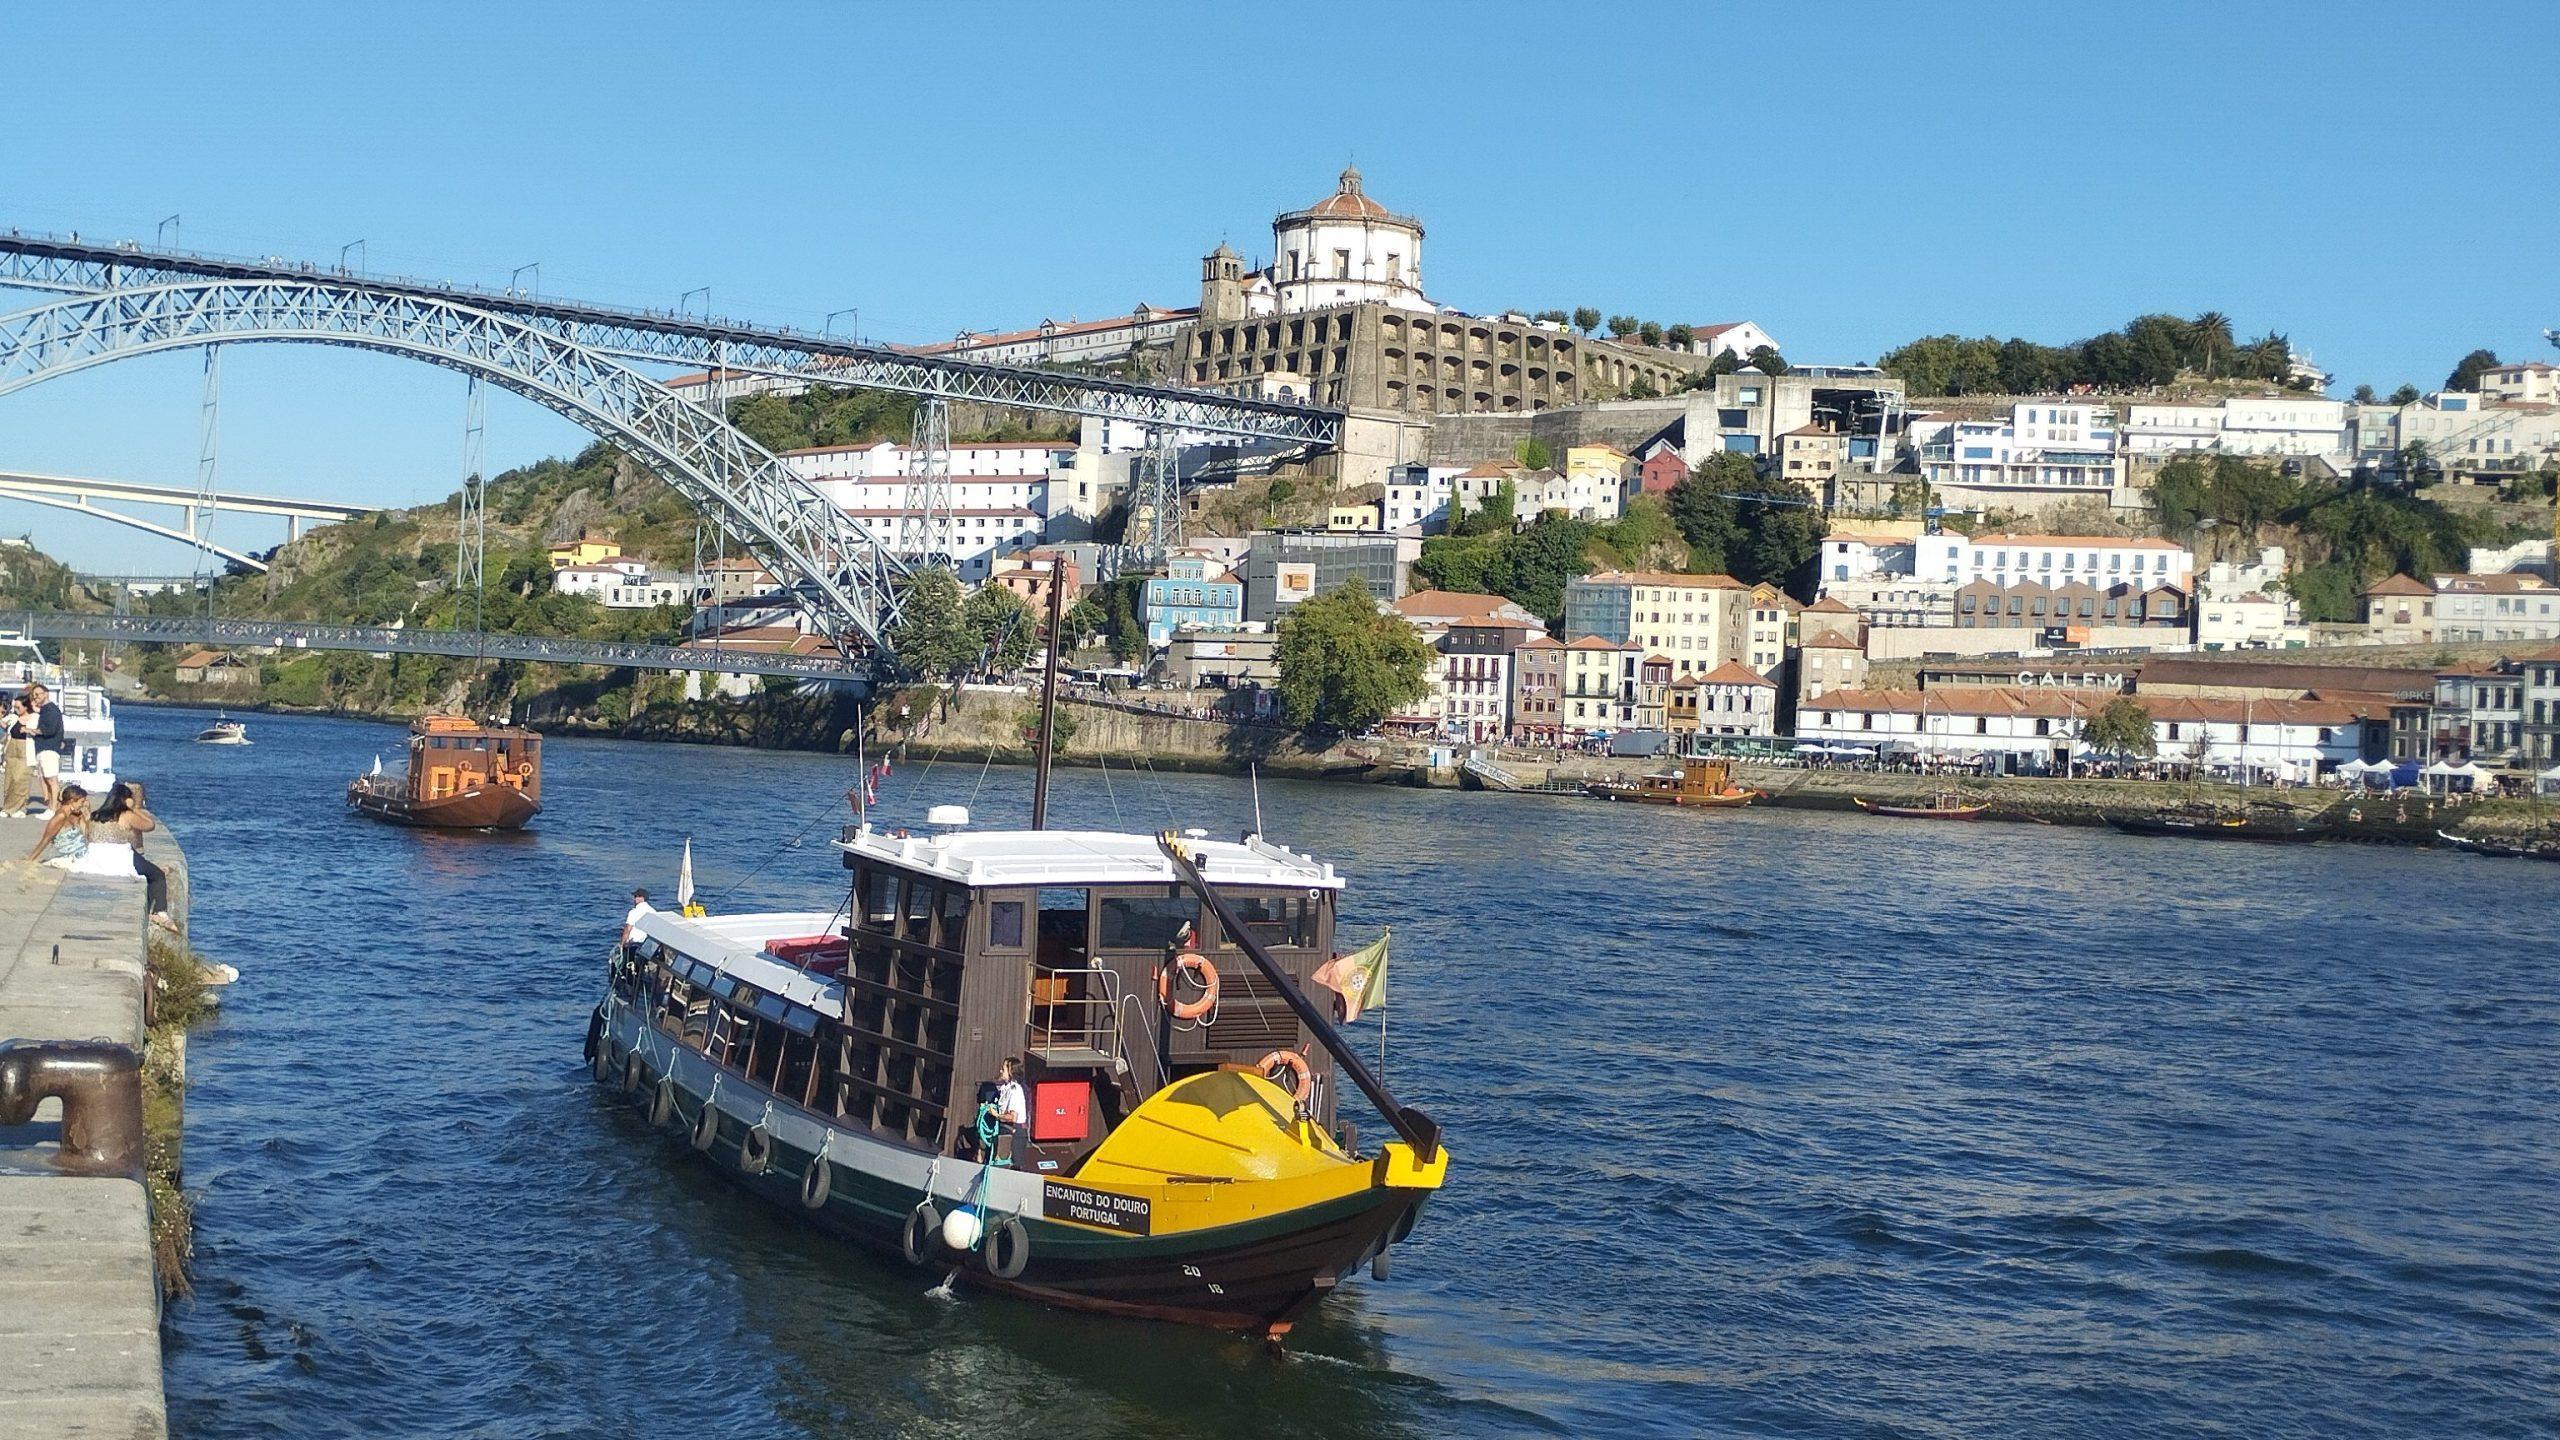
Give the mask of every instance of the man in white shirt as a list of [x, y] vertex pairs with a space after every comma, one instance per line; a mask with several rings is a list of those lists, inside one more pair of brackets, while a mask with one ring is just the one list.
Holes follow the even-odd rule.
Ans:
[[632, 903], [621, 932], [621, 942], [627, 951], [638, 944], [643, 938], [639, 926], [644, 917], [655, 912], [646, 890], [636, 888], [631, 895]]
[[1019, 1080], [1020, 1061], [1008, 1056], [1000, 1064], [993, 1103], [997, 1123], [1000, 1163], [1010, 1163], [1018, 1146], [1017, 1132], [1027, 1121], [1028, 1108], [1024, 1090]]

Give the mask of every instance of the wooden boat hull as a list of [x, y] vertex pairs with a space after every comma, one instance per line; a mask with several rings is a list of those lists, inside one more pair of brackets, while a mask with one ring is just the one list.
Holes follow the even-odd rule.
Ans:
[[[588, 1061], [599, 1082], [628, 1096], [650, 1122], [736, 1184], [825, 1231], [913, 1265], [918, 1273], [1075, 1310], [1277, 1336], [1347, 1275], [1411, 1232], [1428, 1191], [1378, 1186], [1238, 1223], [1168, 1234], [1127, 1233], [1043, 1218], [1037, 1197], [1052, 1178], [924, 1155], [830, 1123], [645, 1026], [631, 1007], [608, 1000], [589, 1035]], [[939, 1222], [990, 1175], [995, 1180], [981, 1204], [992, 1224], [1018, 1220], [1029, 1252], [1015, 1275], [997, 1276], [987, 1255], [952, 1252], [939, 1239]], [[816, 1206], [808, 1204], [810, 1168], [823, 1157], [828, 1166], [826, 1192]], [[765, 1130], [763, 1164], [750, 1163], [749, 1130]]]
[[1609, 782], [1593, 782], [1586, 786], [1587, 793], [1605, 800], [1696, 808], [1742, 808], [1761, 796], [1761, 792], [1747, 790], [1722, 794], [1702, 795], [1614, 784]]
[[503, 785], [482, 786], [432, 800], [414, 800], [394, 790], [370, 786], [360, 779], [350, 785], [346, 803], [357, 813], [392, 823], [421, 828], [488, 830], [510, 830], [522, 828], [539, 812], [540, 804], [520, 791]]
[[2308, 843], [2327, 837], [2327, 830], [2306, 826], [2279, 826], [2253, 822], [2230, 824], [2173, 817], [2150, 817], [2107, 815], [2104, 822], [2121, 832], [2137, 835], [2258, 843]]
[[1862, 797], [1853, 796], [1853, 804], [1867, 813], [1884, 817], [1955, 821], [1978, 821], [1992, 808], [1986, 804], [1946, 807], [1898, 806], [1870, 801]]

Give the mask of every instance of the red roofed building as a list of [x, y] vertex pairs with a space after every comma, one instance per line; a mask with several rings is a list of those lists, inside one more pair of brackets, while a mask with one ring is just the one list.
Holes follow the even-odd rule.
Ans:
[[[1934, 687], [1924, 690], [1834, 692], [1800, 704], [1795, 733], [1808, 741], [1905, 749], [1937, 757], [1981, 756], [2009, 773], [2060, 773], [2089, 754], [2077, 740], [2087, 720], [2113, 697], [2069, 689], [1997, 687]], [[2307, 779], [2367, 753], [2369, 731], [2374, 754], [2387, 744], [2388, 719], [2372, 715], [2372, 707], [2325, 699], [2260, 700], [2135, 695], [2153, 721], [2157, 759], [2198, 769]]]

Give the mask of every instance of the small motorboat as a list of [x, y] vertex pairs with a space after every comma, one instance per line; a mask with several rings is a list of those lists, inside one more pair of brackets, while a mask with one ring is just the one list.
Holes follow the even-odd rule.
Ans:
[[220, 745], [246, 745], [251, 743], [247, 737], [243, 723], [231, 721], [224, 717], [218, 717], [216, 721], [198, 733], [194, 738], [197, 743]]
[[2439, 829], [2435, 832], [2438, 840], [2450, 848], [2465, 853], [2495, 858], [2523, 858], [2536, 853], [2527, 846], [2499, 841], [2461, 836]]
[[1967, 803], [1952, 792], [1942, 792], [1928, 805], [1898, 805], [1868, 800], [1861, 796], [1853, 796], [1853, 803], [1862, 811], [1874, 815], [1896, 818], [1960, 821], [1975, 821], [1981, 819], [1992, 807], [1987, 803]]
[[1730, 762], [1720, 760], [1688, 759], [1680, 771], [1640, 776], [1635, 781], [1614, 780], [1589, 782], [1585, 788], [1590, 795], [1607, 800], [1706, 808], [1740, 808], [1766, 796], [1763, 792], [1735, 784]]

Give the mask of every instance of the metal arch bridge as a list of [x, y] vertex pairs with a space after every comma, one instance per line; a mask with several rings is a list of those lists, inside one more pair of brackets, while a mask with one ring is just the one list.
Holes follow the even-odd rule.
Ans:
[[79, 294], [193, 281], [330, 283], [379, 295], [450, 304], [516, 319], [528, 327], [598, 354], [633, 360], [1126, 421], [1160, 430], [1189, 430], [1321, 448], [1340, 446], [1345, 415], [1323, 407], [937, 356], [707, 317], [688, 317], [405, 277], [365, 274], [269, 258], [253, 260], [10, 231], [0, 235], [0, 286]]
[[353, 280], [307, 277], [294, 279], [191, 281], [75, 293], [0, 317], [0, 396], [47, 379], [135, 356], [235, 342], [282, 341], [339, 345], [419, 359], [488, 380], [639, 452], [668, 483], [699, 509], [723, 513], [751, 556], [789, 584], [795, 597], [846, 654], [886, 651], [906, 566], [859, 523], [724, 418], [685, 400], [617, 359], [524, 322], [443, 299], [373, 289]]
[[867, 690], [872, 671], [847, 665], [842, 656], [551, 638], [536, 636], [228, 618], [139, 616], [43, 612], [0, 612], [0, 631], [40, 639], [75, 639], [122, 643], [263, 647], [283, 651], [353, 651], [655, 670], [768, 676], [829, 682]]
[[[26, 501], [110, 521], [188, 544], [243, 568], [263, 573], [271, 567], [257, 557], [219, 544], [197, 529], [198, 505], [203, 498], [196, 489], [132, 482], [0, 470], [0, 499]], [[219, 491], [210, 497], [212, 511], [285, 518], [290, 541], [304, 521], [339, 522], [372, 512], [376, 507]], [[184, 528], [173, 528], [110, 506], [135, 504], [176, 507], [184, 513]]]

